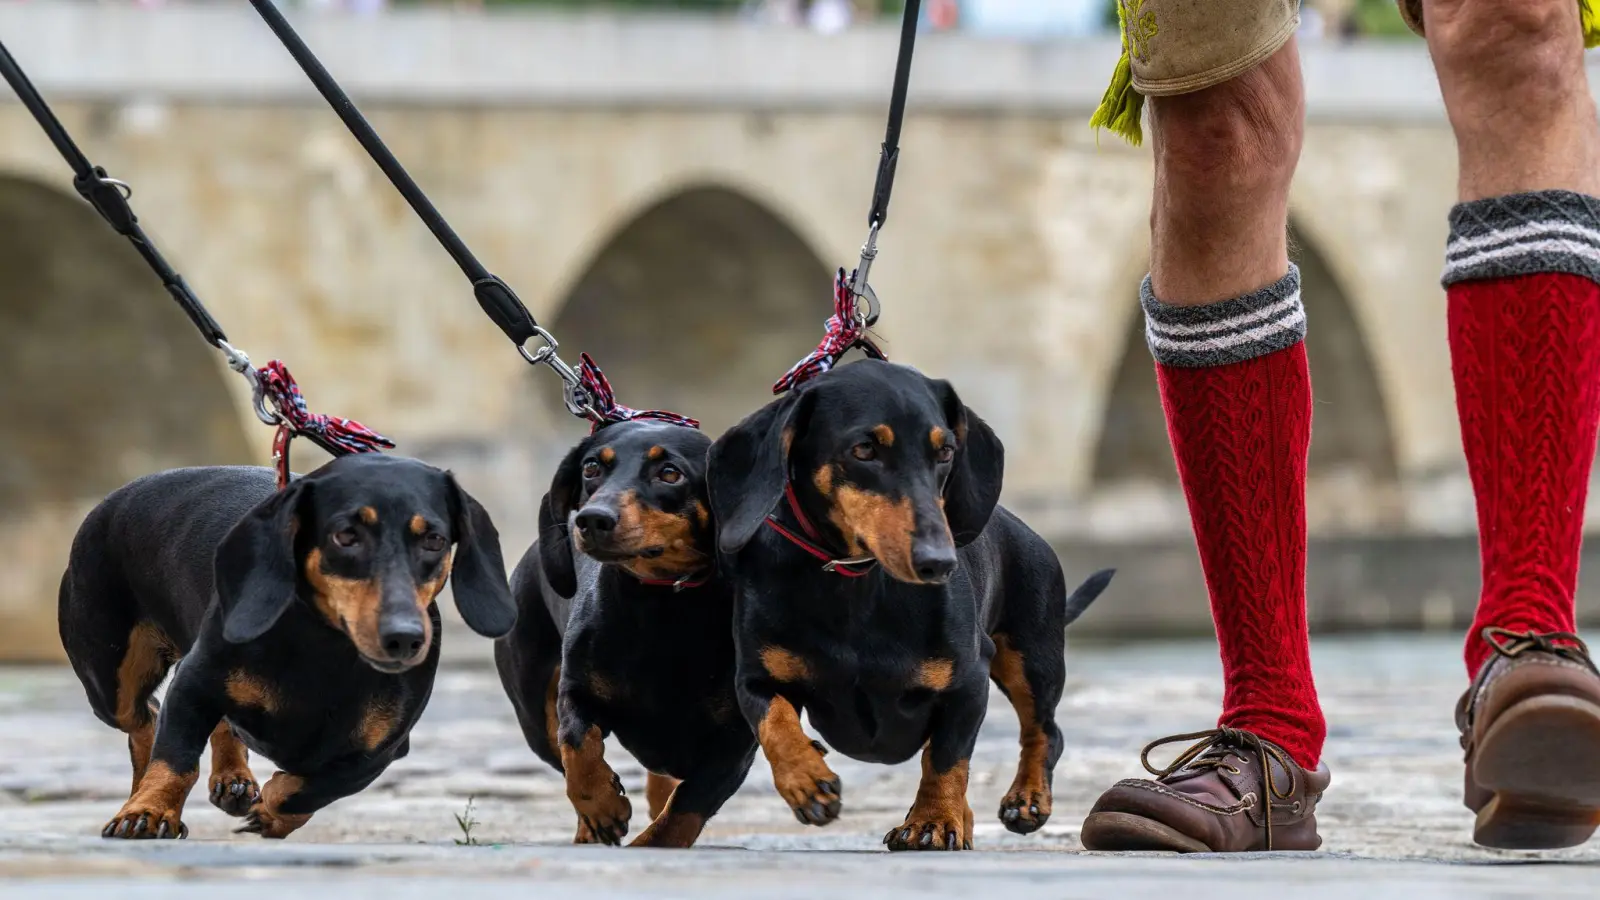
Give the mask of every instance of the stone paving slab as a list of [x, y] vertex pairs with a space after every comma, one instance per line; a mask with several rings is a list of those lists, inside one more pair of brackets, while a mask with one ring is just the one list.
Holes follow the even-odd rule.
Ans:
[[[1150, 738], [1209, 726], [1219, 701], [1218, 667], [1210, 641], [1074, 646], [1069, 655], [1069, 684], [1058, 714], [1068, 746], [1056, 776], [1056, 814], [1040, 833], [1026, 838], [1004, 832], [994, 815], [1016, 762], [1017, 723], [1007, 703], [996, 692], [972, 764], [977, 854], [889, 855], [878, 841], [902, 816], [916, 790], [917, 763], [887, 768], [829, 756], [845, 785], [841, 821], [821, 830], [798, 825], [776, 795], [762, 761], [693, 851], [630, 851], [568, 845], [575, 822], [559, 779], [527, 750], [493, 672], [461, 654], [441, 673], [432, 704], [413, 735], [413, 750], [365, 793], [333, 805], [284, 843], [229, 833], [233, 823], [196, 792], [185, 815], [193, 836], [187, 842], [122, 844], [94, 837], [129, 792], [125, 742], [90, 715], [75, 677], [65, 668], [0, 669], [0, 878], [32, 897], [99, 896], [113, 880], [119, 897], [196, 896], [227, 883], [231, 898], [305, 889], [387, 898], [430, 897], [468, 882], [472, 896], [629, 897], [973, 896], [989, 890], [1037, 890], [1050, 897], [1289, 896], [1298, 898], [1600, 896], [1600, 844], [1552, 854], [1502, 853], [1469, 843], [1470, 816], [1460, 805], [1460, 753], [1450, 716], [1464, 681], [1455, 637], [1382, 637], [1318, 640], [1313, 654], [1331, 729], [1327, 758], [1335, 779], [1319, 815], [1326, 852], [1251, 858], [1088, 854], [1077, 841], [1083, 815], [1099, 791], [1118, 778], [1138, 774], [1138, 750]], [[615, 746], [607, 754], [642, 808], [643, 772]], [[488, 846], [460, 847], [454, 819], [473, 797], [474, 839]], [[257, 759], [257, 778], [271, 775], [270, 764]]]

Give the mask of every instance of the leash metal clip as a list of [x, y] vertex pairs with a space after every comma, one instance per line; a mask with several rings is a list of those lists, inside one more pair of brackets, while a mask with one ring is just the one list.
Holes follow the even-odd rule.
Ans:
[[230, 368], [245, 378], [251, 384], [253, 409], [258, 419], [266, 425], [277, 426], [286, 424], [286, 420], [280, 412], [268, 408], [268, 401], [258, 375], [247, 355], [224, 340], [218, 340], [215, 345], [223, 353]]
[[867, 565], [875, 562], [877, 557], [869, 556], [849, 559], [837, 559], [831, 560], [822, 565], [822, 571], [832, 573], [842, 566], [856, 566]]
[[536, 350], [530, 351], [524, 343], [516, 348], [526, 361], [533, 365], [547, 365], [563, 380], [563, 401], [568, 411], [576, 416], [593, 420], [592, 399], [582, 386], [579, 374], [556, 355], [560, 344], [549, 331], [535, 324], [532, 329], [544, 345]]
[[[870, 268], [877, 255], [877, 239], [881, 223], [875, 221], [871, 224], [868, 237], [861, 250], [859, 263], [853, 275], [850, 290], [858, 300], [855, 313], [858, 324], [867, 327], [872, 327], [877, 323], [881, 310], [881, 305], [869, 281]], [[865, 311], [861, 310], [864, 301]]]

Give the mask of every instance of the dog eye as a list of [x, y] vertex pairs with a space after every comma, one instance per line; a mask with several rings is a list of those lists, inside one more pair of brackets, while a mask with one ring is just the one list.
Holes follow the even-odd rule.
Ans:
[[332, 540], [337, 546], [347, 548], [353, 546], [359, 542], [359, 535], [352, 529], [344, 529], [332, 534]]
[[950, 445], [945, 445], [940, 447], [937, 453], [937, 459], [939, 463], [948, 463], [953, 460], [956, 451], [954, 447]]
[[424, 536], [421, 542], [421, 546], [426, 550], [430, 552], [440, 552], [444, 550], [448, 543], [442, 534], [435, 532], [431, 532]]
[[584, 462], [582, 469], [582, 476], [587, 479], [591, 479], [598, 478], [602, 472], [601, 465], [595, 460], [591, 459]]
[[856, 444], [852, 449], [851, 453], [857, 460], [866, 461], [870, 461], [876, 459], [876, 448], [872, 443], [866, 442]]
[[677, 484], [682, 480], [683, 476], [682, 472], [674, 466], [669, 464], [662, 467], [658, 474], [658, 478], [665, 483], [670, 484]]

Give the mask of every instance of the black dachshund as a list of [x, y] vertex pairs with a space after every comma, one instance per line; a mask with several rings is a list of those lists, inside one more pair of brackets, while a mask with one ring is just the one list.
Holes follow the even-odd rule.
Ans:
[[[77, 534], [60, 592], [60, 628], [64, 645], [98, 718], [127, 733], [133, 768], [132, 796], [101, 833], [116, 838], [175, 838], [187, 835], [181, 816], [208, 739], [211, 750], [210, 799], [226, 813], [247, 818], [242, 830], [280, 839], [305, 824], [318, 809], [361, 790], [408, 750], [408, 735], [429, 699], [439, 655], [439, 615], [434, 600], [449, 578], [458, 608], [469, 627], [490, 638], [505, 634], [515, 622], [498, 536], [488, 514], [446, 472], [413, 460], [364, 453], [337, 459], [279, 491], [272, 469], [240, 467], [183, 468], [142, 478], [116, 491], [90, 513]], [[246, 747], [273, 760], [282, 770], [260, 788], [248, 767]], [[159, 712], [151, 695], [180, 657], [181, 662]]]
[[606, 426], [568, 452], [540, 506], [540, 538], [517, 565], [511, 581], [520, 619], [512, 633], [495, 644], [497, 665], [530, 747], [543, 760], [565, 773], [568, 794], [580, 818], [575, 842], [617, 844], [627, 832], [632, 808], [615, 774], [603, 758], [605, 736], [612, 734], [649, 771], [648, 796], [652, 824], [632, 842], [637, 846], [687, 847], [743, 781], [754, 757], [755, 741], [734, 700], [733, 594], [715, 567], [715, 534], [705, 487], [705, 458], [711, 441], [696, 429], [647, 421], [631, 421]]
[[890, 849], [962, 849], [971, 847], [973, 820], [966, 798], [969, 761], [985, 711], [990, 679], [1008, 696], [1021, 722], [1021, 756], [1015, 780], [1001, 802], [1000, 819], [1011, 832], [1030, 833], [1051, 815], [1053, 771], [1063, 748], [1054, 716], [1064, 683], [1064, 629], [1106, 588], [1112, 572], [1096, 573], [1068, 597], [1061, 565], [1049, 544], [998, 504], [1004, 452], [992, 430], [962, 403], [951, 386], [907, 367], [866, 359], [826, 373], [752, 415], [715, 442], [709, 460], [709, 486], [725, 573], [735, 586], [738, 701], [771, 765], [778, 791], [803, 823], [827, 824], [841, 809], [841, 784], [799, 722], [802, 709], [830, 746], [864, 762], [899, 763], [922, 751], [922, 782], [905, 821], [884, 837]]

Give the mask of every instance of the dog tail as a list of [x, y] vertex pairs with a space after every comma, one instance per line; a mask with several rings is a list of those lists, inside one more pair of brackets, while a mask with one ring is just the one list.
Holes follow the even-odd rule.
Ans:
[[1091, 575], [1068, 596], [1065, 606], [1065, 625], [1070, 625], [1080, 616], [1107, 587], [1115, 574], [1116, 569], [1104, 569]]

